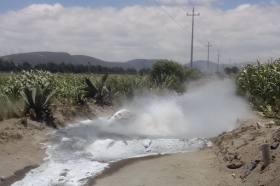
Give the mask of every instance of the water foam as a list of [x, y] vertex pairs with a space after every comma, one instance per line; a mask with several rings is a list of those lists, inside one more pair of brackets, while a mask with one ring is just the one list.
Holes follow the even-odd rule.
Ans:
[[163, 96], [149, 95], [138, 97], [131, 102], [123, 109], [119, 111], [109, 118], [102, 118], [95, 120], [86, 120], [69, 126], [62, 130], [56, 131], [53, 135], [52, 142], [47, 148], [48, 157], [41, 166], [29, 172], [24, 179], [12, 185], [17, 186], [24, 185], [28, 186], [35, 185], [46, 186], [58, 184], [71, 185], [83, 185], [87, 180], [86, 178], [92, 177], [99, 173], [103, 170], [112, 162], [128, 158], [145, 156], [157, 154], [197, 151], [205, 146], [212, 146], [211, 142], [201, 138], [209, 137], [217, 135], [221, 132], [234, 128], [236, 119], [252, 115], [252, 113], [246, 104], [242, 99], [235, 96], [233, 83], [226, 80], [225, 81], [211, 82], [205, 85], [191, 88], [186, 94], [179, 96], [171, 94]]
[[[47, 150], [46, 151], [49, 156], [45, 160], [43, 164], [37, 168], [29, 172], [24, 179], [13, 184], [13, 186], [30, 186], [35, 185], [46, 186], [58, 184], [62, 184], [74, 186], [83, 185], [87, 182], [87, 179], [96, 175], [101, 172], [112, 162], [128, 158], [139, 157], [158, 154], [165, 154], [183, 152], [197, 151], [207, 145], [211, 145], [208, 140], [194, 138], [190, 140], [174, 139], [141, 139], [141, 137], [133, 139], [129, 136], [121, 136], [118, 134], [112, 134], [104, 129], [104, 126], [120, 125], [120, 120], [125, 121], [126, 119], [128, 110], [121, 110], [105, 122], [104, 119], [94, 121], [86, 120], [68, 127], [53, 134], [53, 143], [47, 146]], [[93, 135], [87, 135], [88, 132]]]

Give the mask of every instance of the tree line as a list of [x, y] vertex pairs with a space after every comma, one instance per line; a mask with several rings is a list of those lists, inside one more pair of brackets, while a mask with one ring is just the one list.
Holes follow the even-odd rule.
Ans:
[[238, 74], [239, 70], [236, 66], [232, 66], [234, 67], [226, 67], [224, 70], [225, 74], [229, 75], [232, 74]]
[[[85, 73], [106, 74], [104, 73], [113, 74], [138, 74], [137, 70], [133, 68], [129, 68], [125, 69], [121, 67], [106, 67], [99, 65], [89, 65], [91, 66], [80, 64], [76, 64], [61, 62], [60, 64], [51, 62], [47, 63], [40, 63], [33, 66], [28, 62], [24, 62], [20, 63], [17, 64], [13, 62], [13, 60], [9, 61], [0, 59], [0, 72], [19, 72], [23, 70], [43, 70], [55, 73], [61, 72], [62, 73]], [[237, 74], [239, 70], [237, 67], [226, 67], [224, 70], [225, 74]], [[143, 68], [139, 70], [139, 74], [147, 74], [150, 72], [150, 68]]]
[[[121, 67], [106, 67], [99, 65], [92, 65], [74, 64], [62, 62], [59, 64], [51, 62], [47, 63], [40, 63], [33, 66], [29, 63], [28, 62], [24, 62], [16, 64], [12, 61], [5, 61], [1, 59], [0, 60], [0, 72], [19, 72], [23, 70], [43, 70], [48, 71], [54, 73], [60, 72], [63, 73], [96, 73], [105, 74], [103, 73], [116, 74], [135, 74], [139, 73], [133, 68], [129, 68], [125, 69]], [[148, 73], [150, 69], [142, 69], [138, 72], [141, 74], [145, 74]]]

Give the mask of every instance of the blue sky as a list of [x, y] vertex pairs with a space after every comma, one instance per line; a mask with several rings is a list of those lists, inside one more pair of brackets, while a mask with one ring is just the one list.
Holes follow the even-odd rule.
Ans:
[[[52, 4], [59, 3], [65, 7], [70, 7], [74, 6], [87, 7], [95, 8], [102, 7], [109, 7], [107, 6], [120, 8], [122, 7], [136, 5], [144, 5], [148, 6], [152, 5], [155, 6], [154, 2], [151, 0], [1, 0], [0, 3], [0, 11], [1, 13], [9, 11], [15, 11], [24, 8], [33, 4]], [[222, 0], [221, 3], [215, 3], [214, 6], [218, 7], [224, 10], [234, 8], [240, 5], [241, 4], [265, 4], [270, 3], [270, 0]], [[280, 0], [273, 0], [279, 4]], [[197, 0], [191, 0], [194, 4]]]
[[[191, 24], [190, 18], [171, 0], [156, 0], [160, 5], [164, 5], [165, 11], [159, 7], [151, 0], [0, 0], [0, 55], [5, 55], [13, 53], [42, 51], [65, 52], [72, 54], [88, 55], [107, 61], [126, 61], [137, 58], [154, 59], [164, 58], [186, 63], [190, 60]], [[195, 18], [194, 49], [194, 60], [207, 60], [207, 49], [206, 45], [209, 41], [212, 46], [210, 50], [210, 60], [216, 61], [218, 49], [221, 55], [221, 61], [243, 62], [258, 59], [265, 61], [271, 57], [279, 59], [280, 28], [276, 24], [280, 18], [280, 0], [190, 0], [194, 3], [201, 2], [198, 9], [201, 15]], [[187, 12], [191, 10], [189, 0], [176, 0]], [[116, 7], [116, 9], [108, 8], [99, 7]], [[213, 6], [208, 6], [211, 1]], [[253, 6], [257, 4], [261, 6]]]

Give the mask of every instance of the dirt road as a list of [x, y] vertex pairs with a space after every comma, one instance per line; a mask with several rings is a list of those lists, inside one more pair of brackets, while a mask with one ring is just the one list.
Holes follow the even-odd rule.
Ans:
[[125, 166], [119, 164], [123, 167], [119, 169], [113, 165], [112, 168], [116, 171], [109, 171], [98, 177], [97, 177], [92, 185], [97, 186], [112, 186], [110, 185], [119, 186], [174, 186], [178, 185], [180, 186], [184, 185], [191, 186], [234, 186], [241, 185], [241, 180], [232, 176], [232, 173], [225, 169], [220, 169], [220, 164], [214, 164], [218, 161], [215, 155], [211, 149], [207, 149], [199, 152], [183, 153], [169, 155], [156, 158], [140, 159]]

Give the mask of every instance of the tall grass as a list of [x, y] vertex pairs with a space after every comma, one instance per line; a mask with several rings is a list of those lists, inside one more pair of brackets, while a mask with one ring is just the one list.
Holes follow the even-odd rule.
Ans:
[[24, 107], [24, 101], [22, 100], [15, 101], [11, 100], [4, 94], [0, 93], [0, 106], [1, 104], [0, 113], [0, 121], [4, 121], [3, 120], [12, 118], [17, 117], [21, 115], [21, 111]]

